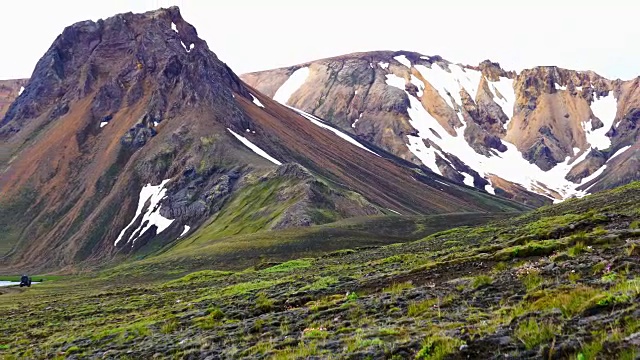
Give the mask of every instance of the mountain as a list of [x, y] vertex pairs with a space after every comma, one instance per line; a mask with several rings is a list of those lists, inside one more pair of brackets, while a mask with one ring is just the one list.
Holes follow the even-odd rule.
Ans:
[[273, 70], [245, 74], [240, 77], [256, 89], [282, 103], [321, 118], [360, 140], [367, 141], [414, 164], [423, 165], [457, 183], [463, 183], [508, 198], [531, 204], [539, 205], [616, 187], [640, 178], [637, 123], [640, 112], [639, 78], [627, 81], [605, 79], [592, 71], [574, 71], [550, 66], [538, 67], [517, 72], [502, 69], [499, 64], [487, 60], [476, 66], [455, 64], [440, 57], [404, 51], [377, 51], [340, 56]]
[[72, 269], [80, 263], [102, 264], [135, 253], [144, 255], [201, 237], [211, 239], [271, 230], [322, 224], [356, 216], [397, 213], [404, 215], [436, 214], [456, 212], [494, 212], [526, 210], [530, 208], [447, 180], [374, 145], [363, 142], [307, 113], [281, 105], [245, 83], [210, 50], [206, 42], [198, 37], [196, 29], [182, 18], [177, 7], [140, 14], [124, 13], [104, 20], [81, 22], [66, 28], [40, 60], [31, 77], [0, 122], [0, 258], [5, 269]]

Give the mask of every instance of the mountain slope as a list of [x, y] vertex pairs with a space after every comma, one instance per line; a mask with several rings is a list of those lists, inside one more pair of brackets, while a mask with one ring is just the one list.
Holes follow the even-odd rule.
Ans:
[[[640, 312], [640, 229], [640, 182], [479, 226], [451, 229], [408, 243], [338, 251], [320, 257], [300, 258], [282, 263], [267, 262], [230, 272], [225, 263], [190, 255], [183, 261], [192, 267], [196, 262], [207, 270], [186, 274], [179, 257], [162, 264], [138, 261], [137, 273], [118, 268], [38, 285], [31, 288], [0, 290], [0, 335], [3, 340], [0, 356], [46, 360], [58, 356], [90, 358], [120, 357], [171, 359], [178, 358], [327, 359], [343, 358], [462, 359], [635, 359], [639, 356]], [[349, 225], [345, 223], [305, 229], [309, 238], [324, 233], [318, 240], [331, 243], [330, 234], [369, 229], [374, 221]], [[412, 232], [394, 221], [390, 223], [399, 233]], [[276, 248], [275, 236], [269, 236], [269, 250]], [[298, 248], [299, 256], [308, 255], [305, 248]]]
[[531, 204], [546, 203], [618, 186], [639, 177], [636, 121], [638, 80], [624, 81], [606, 79], [592, 72], [582, 72], [550, 67], [540, 67], [517, 72], [503, 70], [497, 63], [486, 61], [477, 66], [454, 64], [438, 56], [428, 56], [406, 51], [379, 51], [353, 54], [315, 61], [285, 68], [245, 74], [240, 77], [257, 89], [283, 103], [324, 119], [339, 128], [411, 162], [423, 165], [451, 180]]
[[458, 186], [380, 150], [358, 142], [334, 128], [277, 103], [242, 82], [227, 65], [220, 61], [175, 7], [142, 14], [125, 13], [105, 20], [81, 22], [65, 29], [37, 65], [31, 78], [0, 122], [0, 246], [2, 266], [13, 268], [64, 268], [87, 260], [100, 263], [133, 252], [149, 253], [187, 238], [203, 224], [215, 224], [221, 219], [232, 227], [220, 230], [216, 236], [238, 235], [255, 231], [325, 223], [348, 217], [397, 212], [407, 215], [472, 211], [483, 212], [523, 210], [528, 207], [488, 195], [473, 188]]

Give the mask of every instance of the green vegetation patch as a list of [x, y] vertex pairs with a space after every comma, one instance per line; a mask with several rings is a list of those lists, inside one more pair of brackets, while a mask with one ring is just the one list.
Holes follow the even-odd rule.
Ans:
[[289, 272], [294, 270], [308, 267], [312, 265], [312, 261], [309, 259], [296, 259], [298, 260], [293, 260], [280, 264], [261, 270], [263, 271], [261, 272], [268, 273]]

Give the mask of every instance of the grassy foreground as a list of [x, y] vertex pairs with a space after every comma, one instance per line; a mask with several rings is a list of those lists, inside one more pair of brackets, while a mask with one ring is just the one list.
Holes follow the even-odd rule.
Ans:
[[265, 358], [286, 359], [325, 358], [376, 359], [380, 358], [459, 359], [475, 358], [490, 359], [636, 359], [640, 354], [640, 182], [615, 190], [545, 208], [520, 216], [475, 227], [464, 227], [437, 233], [418, 241], [356, 250], [341, 250], [319, 257], [294, 259], [280, 264], [270, 263], [235, 271], [222, 271], [213, 262], [208, 269], [171, 280], [148, 280], [138, 277], [110, 276], [108, 272], [93, 276], [53, 281], [24, 290], [12, 289], [0, 297], [0, 358], [208, 358]]

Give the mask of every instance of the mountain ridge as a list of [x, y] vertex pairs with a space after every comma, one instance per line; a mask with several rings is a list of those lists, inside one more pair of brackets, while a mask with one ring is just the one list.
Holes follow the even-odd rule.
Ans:
[[[542, 66], [517, 72], [503, 70], [499, 64], [486, 60], [475, 66], [453, 64], [439, 56], [429, 56], [407, 51], [374, 51], [357, 53], [307, 62], [294, 66], [240, 75], [245, 81], [275, 98], [279, 89], [297, 73], [306, 72], [307, 76], [297, 80], [294, 87], [281, 102], [322, 118], [359, 138], [369, 141], [409, 161], [426, 166], [452, 180], [494, 192], [491, 178], [502, 185], [500, 193], [507, 197], [540, 204], [617, 186], [638, 177], [636, 148], [629, 149], [638, 138], [633, 115], [637, 102], [637, 80], [608, 80], [591, 71], [573, 71], [551, 66]], [[527, 169], [534, 175], [529, 178], [506, 172], [496, 158], [508, 156], [508, 162]], [[525, 189], [529, 194], [512, 191], [513, 187]], [[605, 165], [614, 154], [618, 159]], [[534, 164], [537, 169], [531, 168], [527, 163]]]

